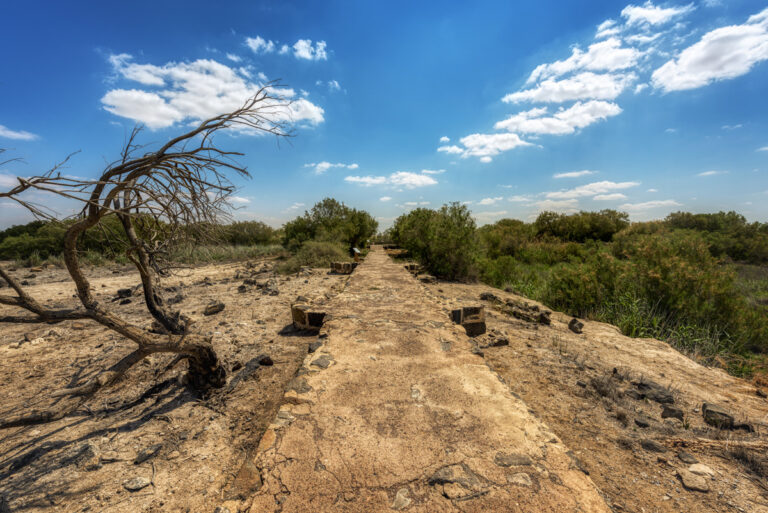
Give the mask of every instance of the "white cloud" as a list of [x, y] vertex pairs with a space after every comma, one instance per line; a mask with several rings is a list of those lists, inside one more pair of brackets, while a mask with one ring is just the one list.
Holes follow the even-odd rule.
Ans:
[[607, 19], [598, 26], [596, 32], [595, 38], [598, 39], [615, 35], [619, 33], [620, 29], [616, 25], [615, 20]]
[[[145, 124], [151, 129], [165, 128], [182, 121], [192, 122], [212, 117], [241, 107], [246, 99], [256, 94], [262, 84], [252, 82], [239, 70], [231, 68], [214, 60], [202, 59], [191, 62], [169, 63], [163, 66], [132, 64], [130, 55], [122, 54], [109, 57], [117, 74], [126, 79], [150, 86], [164, 86], [150, 91], [139, 89], [114, 89], [107, 92], [101, 100], [106, 111]], [[295, 91], [287, 88], [272, 88], [271, 94], [292, 100], [289, 107], [272, 110], [272, 120], [288, 122], [305, 122], [315, 125], [324, 121], [324, 110], [305, 98], [295, 98]], [[270, 107], [265, 101], [263, 107]]]
[[584, 176], [592, 175], [597, 173], [596, 171], [586, 170], [582, 170], [578, 171], [560, 173], [554, 174], [553, 178], [557, 179], [566, 178], [576, 178]]
[[232, 203], [239, 204], [247, 204], [251, 202], [248, 198], [237, 196], [229, 196], [228, 201]]
[[493, 125], [497, 129], [505, 129], [511, 132], [515, 132], [535, 134], [552, 134], [559, 135], [572, 133], [579, 129], [612, 116], [617, 115], [623, 111], [617, 104], [609, 102], [593, 100], [584, 103], [578, 102], [568, 109], [560, 110], [550, 116], [547, 115], [548, 111], [546, 107], [536, 108], [516, 114]]
[[712, 170], [703, 172], [697, 174], [697, 176], [704, 177], [726, 174], [730, 173], [727, 171]]
[[660, 25], [665, 23], [676, 17], [686, 14], [694, 9], [693, 4], [678, 7], [662, 8], [654, 5], [649, 0], [641, 6], [627, 5], [621, 12], [622, 17], [626, 19], [627, 26], [644, 25]]
[[34, 140], [38, 138], [38, 136], [32, 133], [25, 131], [20, 131], [12, 130], [0, 124], [0, 137], [16, 140], [20, 140], [29, 141]]
[[344, 168], [352, 170], [360, 168], [357, 163], [346, 164], [344, 163], [332, 163], [325, 161], [317, 163], [309, 163], [304, 165], [305, 168], [312, 167], [315, 169], [315, 174], [323, 174], [330, 169], [335, 168]]
[[438, 183], [435, 179], [428, 175], [410, 172], [399, 171], [393, 173], [388, 176], [347, 176], [344, 180], [351, 183], [355, 183], [364, 186], [384, 185], [399, 186], [409, 189], [433, 185]]
[[327, 83], [328, 85], [329, 90], [333, 91], [337, 91], [341, 90], [341, 86], [337, 80], [332, 80]]
[[284, 55], [290, 52], [291, 49], [289, 45], [285, 44], [283, 44], [280, 48], [279, 52], [277, 52], [281, 55]]
[[300, 39], [293, 45], [294, 55], [296, 58], [308, 60], [327, 60], [326, 41], [318, 41], [313, 44], [312, 40], [306, 39]]
[[756, 151], [768, 151], [768, 146], [763, 146], [765, 147], [758, 148]]
[[640, 212], [657, 208], [676, 206], [681, 206], [681, 204], [673, 200], [655, 200], [641, 203], [626, 203], [619, 206], [619, 209], [631, 212]]
[[634, 92], [636, 94], [638, 94], [650, 86], [646, 83], [642, 83], [640, 84], [639, 84], [635, 87]]
[[495, 221], [501, 218], [507, 214], [507, 210], [503, 210], [499, 211], [473, 212], [472, 215], [480, 225]]
[[529, 101], [544, 103], [560, 103], [568, 101], [587, 99], [612, 100], [616, 98], [636, 80], [637, 76], [633, 73], [608, 73], [598, 74], [586, 71], [565, 79], [557, 80], [551, 78], [541, 81], [533, 88], [509, 94], [503, 97], [502, 101], [506, 103]]
[[422, 169], [420, 173], [432, 175], [441, 174], [445, 172], [445, 169], [433, 170], [426, 169]]
[[228, 59], [234, 62], [241, 62], [242, 60], [243, 59], [239, 56], [231, 53], [227, 53], [225, 54]]
[[542, 210], [556, 211], [570, 213], [578, 210], [578, 199], [556, 200], [547, 199], [534, 202], [538, 210]]
[[0, 188], [7, 189], [12, 188], [19, 184], [18, 178], [14, 175], [6, 173], [0, 173]]
[[568, 199], [591, 196], [608, 193], [617, 190], [627, 189], [639, 185], [639, 182], [622, 182], [618, 183], [610, 181], [601, 181], [588, 184], [571, 189], [553, 192], [547, 192], [544, 196], [548, 199]]
[[730, 125], [726, 124], [721, 127], [721, 129], [729, 131], [738, 130], [736, 129], [742, 128], [743, 125], [741, 124], [736, 124]]
[[665, 131], [665, 133], [673, 134], [678, 132], [678, 129], [674, 128], [666, 128]]
[[495, 197], [491, 198], [484, 198], [479, 201], [478, 204], [484, 206], [493, 205], [498, 202], [504, 199], [502, 198], [504, 197]]
[[301, 208], [305, 206], [305, 203], [295, 202], [285, 210], [282, 212], [287, 212], [299, 210]]
[[561, 76], [568, 73], [580, 70], [599, 71], [612, 71], [623, 70], [634, 66], [642, 55], [637, 49], [629, 47], [622, 47], [621, 39], [612, 38], [591, 44], [586, 52], [576, 47], [572, 50], [572, 54], [568, 59], [540, 65], [536, 67], [527, 80], [529, 84], [541, 80]]
[[652, 73], [653, 86], [666, 92], [693, 89], [707, 85], [715, 81], [730, 79], [746, 74], [757, 63], [768, 59], [768, 8], [750, 17], [745, 24], [722, 27], [706, 33], [699, 41], [685, 49], [674, 59], [670, 60]]
[[444, 145], [446, 146], [442, 146], [438, 147], [437, 151], [439, 152], [443, 152], [449, 154], [459, 154], [463, 153], [464, 150], [460, 147], [455, 145]]
[[450, 140], [450, 138], [446, 136], [441, 136], [439, 140], [440, 143], [448, 143]]
[[270, 53], [274, 51], [276, 46], [274, 42], [270, 40], [268, 41], [259, 36], [254, 37], [256, 38], [246, 37], [245, 43], [253, 52], [257, 54], [262, 53]]
[[414, 206], [426, 206], [430, 204], [430, 202], [428, 201], [422, 201], [418, 202], [414, 201], [409, 201], [402, 204], [405, 206], [413, 207]]
[[492, 157], [497, 155], [501, 152], [510, 150], [518, 147], [531, 146], [532, 144], [521, 139], [517, 134], [511, 133], [503, 133], [499, 134], [471, 134], [460, 139], [460, 141], [465, 148], [462, 154], [462, 158], [466, 158], [470, 156], [480, 157], [482, 162], [489, 162]]
[[379, 198], [379, 200], [382, 202], [387, 202], [392, 200], [392, 197], [386, 196], [384, 196]]
[[592, 199], [598, 201], [607, 201], [622, 200], [627, 199], [627, 196], [621, 193], [614, 193], [610, 194], [600, 194], [593, 197]]
[[527, 202], [532, 201], [532, 197], [525, 195], [515, 195], [513, 196], [508, 198], [508, 201], [521, 203], [522, 202]]
[[647, 192], [651, 193], [655, 193], [659, 191], [658, 190], [654, 188], [649, 188], [651, 189], [647, 189]]

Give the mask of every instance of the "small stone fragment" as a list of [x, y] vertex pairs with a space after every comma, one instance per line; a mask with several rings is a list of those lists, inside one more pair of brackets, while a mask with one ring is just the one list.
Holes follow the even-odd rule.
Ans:
[[666, 448], [662, 445], [655, 441], [650, 439], [645, 439], [641, 441], [641, 447], [646, 450], [652, 452], [660, 452], [658, 453], [666, 452]]
[[308, 353], [313, 353], [322, 346], [321, 342], [316, 340], [310, 343], [309, 344], [308, 349]]
[[121, 288], [123, 289], [118, 289], [117, 293], [117, 297], [120, 298], [127, 298], [131, 297], [132, 293], [132, 289], [130, 288]]
[[319, 367], [323, 369], [325, 369], [329, 367], [331, 363], [332, 360], [327, 357], [326, 355], [322, 355], [311, 363], [311, 365]]
[[678, 469], [677, 474], [681, 481], [684, 488], [694, 491], [705, 492], [709, 492], [709, 486], [704, 477], [702, 477], [684, 469]]
[[133, 492], [138, 491], [150, 485], [151, 483], [149, 479], [142, 477], [135, 477], [124, 482], [123, 487], [127, 490]]
[[714, 477], [715, 473], [713, 469], [706, 465], [700, 463], [696, 463], [689, 466], [687, 470], [694, 474], [706, 477]]
[[408, 488], [402, 488], [397, 491], [394, 500], [392, 504], [392, 509], [398, 510], [402, 510], [406, 508], [411, 504], [411, 500], [408, 496], [409, 492]]
[[214, 300], [207, 305], [203, 313], [207, 316], [213, 315], [218, 313], [224, 310], [225, 306], [224, 302]]
[[568, 325], [568, 328], [573, 332], [579, 334], [581, 334], [583, 331], [584, 324], [576, 318], [572, 318]]
[[733, 429], [734, 425], [734, 417], [721, 407], [708, 403], [704, 403], [702, 407], [702, 414], [705, 422], [708, 424], [721, 429]]
[[635, 423], [638, 427], [643, 428], [648, 428], [651, 424], [651, 420], [647, 417], [642, 415], [638, 415], [634, 420]]
[[530, 477], [527, 473], [521, 473], [517, 473], [507, 477], [508, 483], [526, 487], [532, 487], [532, 481]]
[[162, 448], [162, 444], [154, 444], [141, 450], [137, 455], [134, 461], [134, 464], [140, 464], [152, 458], [157, 455]]
[[679, 419], [681, 422], [684, 421], [684, 414], [682, 409], [673, 406], [665, 405], [661, 414], [662, 419], [671, 418]]
[[684, 451], [680, 451], [678, 454], [678, 458], [683, 462], [690, 465], [690, 464], [694, 464], [698, 463], [698, 460], [692, 455], [691, 454]]

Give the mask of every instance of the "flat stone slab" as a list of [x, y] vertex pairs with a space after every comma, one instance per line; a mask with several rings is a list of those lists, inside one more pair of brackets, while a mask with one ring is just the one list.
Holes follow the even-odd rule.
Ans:
[[[424, 296], [422, 285], [401, 265], [389, 259], [381, 247], [376, 247], [352, 275], [345, 289], [324, 307], [333, 317], [324, 324], [322, 354], [309, 354], [301, 372], [301, 387], [289, 390], [274, 422], [267, 428], [252, 462], [260, 469], [264, 485], [242, 505], [254, 512], [466, 512], [544, 512], [577, 511], [606, 513], [610, 511], [588, 476], [574, 467], [566, 446], [518, 400], [478, 356], [471, 353], [472, 344], [461, 326], [442, 321], [446, 315], [439, 305]], [[312, 365], [324, 357], [330, 365]]]

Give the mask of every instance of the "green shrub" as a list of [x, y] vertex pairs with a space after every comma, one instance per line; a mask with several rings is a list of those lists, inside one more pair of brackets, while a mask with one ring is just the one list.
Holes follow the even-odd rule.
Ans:
[[362, 248], [367, 245], [376, 232], [379, 223], [367, 212], [351, 208], [331, 198], [326, 198], [314, 205], [312, 209], [284, 225], [282, 242], [285, 247], [293, 251], [298, 250], [306, 241], [315, 240], [341, 243], [349, 247], [355, 247]]
[[475, 228], [475, 223], [467, 207], [456, 202], [443, 206], [440, 210], [418, 209], [399, 217], [395, 222], [393, 229], [393, 240], [405, 249], [434, 275], [447, 279], [469, 281], [477, 278], [477, 263], [479, 256], [479, 248]]
[[339, 243], [309, 240], [305, 242], [294, 255], [277, 265], [277, 271], [286, 274], [298, 272], [303, 266], [316, 268], [325, 267], [330, 267], [330, 262], [341, 261], [349, 261], [350, 259], [344, 245]]

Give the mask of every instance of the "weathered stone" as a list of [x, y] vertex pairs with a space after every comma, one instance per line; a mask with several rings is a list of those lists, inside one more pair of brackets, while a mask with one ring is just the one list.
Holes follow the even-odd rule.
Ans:
[[428, 485], [449, 484], [454, 483], [462, 486], [468, 489], [475, 489], [482, 485], [482, 479], [463, 463], [444, 466], [436, 471], [433, 475], [428, 478]]
[[214, 315], [224, 310], [225, 306], [224, 302], [218, 301], [213, 301], [208, 304], [204, 310], [203, 314], [206, 316]]
[[463, 325], [468, 336], [473, 337], [483, 334], [486, 330], [484, 306], [469, 306], [453, 310], [451, 314], [451, 317], [454, 323]]
[[291, 310], [293, 325], [296, 329], [319, 331], [322, 327], [327, 313], [321, 311], [313, 310], [311, 306], [306, 304], [291, 304]]
[[576, 318], [572, 318], [568, 325], [568, 328], [573, 332], [579, 334], [583, 332], [584, 323], [579, 320]]
[[392, 509], [398, 510], [402, 510], [406, 508], [410, 505], [412, 501], [409, 497], [409, 492], [408, 488], [402, 488], [397, 491], [394, 500], [392, 504]]
[[721, 429], [734, 429], [734, 417], [724, 409], [718, 406], [708, 403], [704, 403], [702, 407], [702, 413], [704, 421], [708, 424]]
[[665, 405], [661, 414], [662, 419], [671, 418], [679, 419], [681, 422], [684, 421], [684, 415], [683, 411], [679, 408], [673, 406]]
[[507, 477], [507, 483], [514, 484], [519, 486], [530, 487], [533, 485], [532, 481], [530, 477], [527, 473], [521, 473], [517, 473]]
[[352, 262], [331, 262], [331, 272], [337, 274], [351, 274], [355, 268]]
[[642, 428], [648, 428], [651, 424], [651, 422], [649, 418], [643, 415], [638, 415], [634, 420], [635, 424], [639, 427]]
[[650, 439], [645, 439], [641, 441], [641, 447], [646, 450], [652, 452], [660, 452], [658, 453], [666, 452], [667, 449], [662, 445], [655, 441]]
[[678, 454], [678, 458], [683, 462], [687, 464], [694, 464], [698, 463], [698, 460], [692, 455], [684, 451], [680, 451]]
[[691, 473], [705, 477], [714, 477], [715, 473], [713, 469], [706, 465], [699, 463], [692, 464], [687, 468]]
[[132, 296], [132, 289], [130, 288], [123, 288], [117, 290], [117, 297], [120, 298], [128, 298]]
[[123, 305], [130, 304], [132, 301], [132, 299], [128, 298], [126, 298], [119, 301], [119, 305]]
[[149, 479], [142, 477], [135, 477], [128, 480], [123, 483], [123, 487], [127, 490], [133, 492], [138, 491], [150, 485], [151, 483]]
[[533, 464], [533, 462], [529, 456], [523, 454], [509, 453], [497, 452], [494, 458], [494, 464], [504, 467], [515, 466], [528, 466]]
[[678, 469], [677, 474], [685, 488], [689, 490], [703, 492], [709, 492], [709, 486], [704, 477], [694, 474], [686, 469]]
[[320, 341], [316, 340], [316, 341], [311, 342], [308, 347], [308, 353], [313, 353], [323, 345]]
[[419, 277], [419, 279], [422, 283], [429, 284], [433, 284], [437, 283], [437, 278], [431, 275], [424, 275]]
[[329, 367], [332, 361], [329, 357], [325, 355], [321, 355], [321, 356], [313, 361], [312, 361], [311, 365], [316, 366], [320, 368], [325, 369]]
[[70, 451], [64, 458], [66, 464], [73, 464], [82, 470], [92, 471], [101, 468], [101, 463], [100, 452], [97, 446], [91, 443], [83, 443]]
[[137, 455], [134, 460], [134, 464], [140, 464], [152, 458], [157, 455], [164, 445], [157, 443], [149, 446], [141, 450]]
[[670, 404], [674, 403], [674, 397], [670, 391], [664, 387], [652, 381], [644, 380], [643, 381], [633, 382], [632, 383], [636, 388], [639, 395], [640, 396], [635, 398], [645, 399], [646, 398], [662, 404]]
[[498, 302], [502, 301], [494, 294], [489, 292], [484, 292], [479, 295], [481, 300], [494, 302]]

